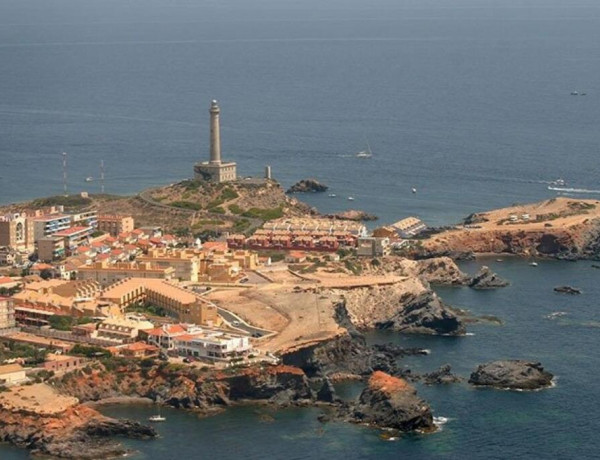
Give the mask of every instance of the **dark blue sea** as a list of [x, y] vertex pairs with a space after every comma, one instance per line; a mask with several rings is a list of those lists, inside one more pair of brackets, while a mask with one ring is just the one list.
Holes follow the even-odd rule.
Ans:
[[[329, 185], [338, 198], [314, 194], [302, 198], [326, 212], [358, 207], [379, 215], [381, 223], [416, 214], [432, 225], [450, 224], [474, 211], [557, 196], [547, 188], [550, 181], [563, 177], [571, 188], [588, 190], [577, 197], [599, 197], [600, 102], [600, 3], [596, 0], [306, 0], [302, 2], [286, 0], [0, 0], [0, 204], [62, 192], [61, 152], [68, 152], [68, 192], [100, 191], [98, 179], [100, 160], [105, 162], [107, 193], [125, 194], [191, 177], [193, 163], [208, 157], [208, 109], [211, 98], [221, 103], [223, 157], [237, 161], [241, 175], [259, 175], [267, 163], [285, 187], [304, 177], [315, 177]], [[319, 425], [314, 410], [292, 410], [271, 413], [276, 421], [268, 422], [263, 409], [242, 408], [205, 420], [183, 412], [169, 413], [160, 440], [135, 444], [145, 458], [383, 458], [594, 458], [599, 450], [598, 343], [600, 320], [596, 303], [600, 273], [587, 263], [543, 262], [535, 269], [520, 260], [508, 260], [493, 267], [514, 283], [504, 290], [480, 292], [463, 289], [439, 290], [447, 303], [503, 318], [504, 326], [471, 325], [474, 335], [462, 338], [412, 338], [375, 334], [371, 338], [430, 348], [431, 355], [405, 361], [416, 370], [429, 370], [448, 362], [465, 377], [478, 363], [495, 358], [535, 358], [559, 376], [556, 388], [532, 394], [474, 390], [465, 385], [418, 388], [439, 415], [450, 419], [439, 433], [429, 436], [410, 436], [395, 442], [381, 442], [376, 431], [343, 424]], [[556, 284], [572, 284], [585, 290], [580, 297], [563, 297], [551, 291]], [[111, 408], [115, 414], [146, 418], [148, 408]], [[0, 459], [26, 458], [27, 454], [2, 447]], [[369, 143], [374, 155], [368, 160], [353, 156]], [[554, 321], [544, 317], [555, 310], [569, 313]]]

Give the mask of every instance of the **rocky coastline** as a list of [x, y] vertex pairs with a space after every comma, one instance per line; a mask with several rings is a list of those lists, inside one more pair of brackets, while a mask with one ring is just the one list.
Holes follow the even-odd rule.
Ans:
[[286, 192], [287, 194], [302, 193], [320, 192], [324, 192], [328, 190], [328, 186], [322, 183], [315, 179], [303, 179], [291, 186]]

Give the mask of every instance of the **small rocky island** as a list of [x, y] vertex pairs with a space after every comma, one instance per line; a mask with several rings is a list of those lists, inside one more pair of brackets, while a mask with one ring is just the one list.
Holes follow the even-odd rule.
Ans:
[[496, 361], [480, 365], [477, 368], [470, 376], [469, 383], [476, 386], [486, 386], [501, 389], [526, 390], [534, 390], [549, 387], [554, 376], [545, 370], [539, 362], [533, 362], [521, 360], [504, 360], [502, 361]]
[[492, 272], [490, 268], [486, 266], [482, 266], [478, 273], [470, 280], [468, 284], [470, 288], [477, 289], [492, 289], [509, 286], [509, 282], [500, 277], [496, 273]]
[[354, 421], [371, 424], [378, 427], [395, 429], [406, 432], [419, 430], [424, 431], [430, 431], [435, 428], [430, 407], [426, 402], [418, 397], [415, 389], [402, 378], [394, 377], [380, 371], [375, 371], [369, 379], [367, 387], [362, 392], [353, 413]]
[[303, 179], [293, 185], [287, 190], [287, 194], [299, 193], [318, 192], [325, 192], [329, 187], [321, 183], [315, 179]]

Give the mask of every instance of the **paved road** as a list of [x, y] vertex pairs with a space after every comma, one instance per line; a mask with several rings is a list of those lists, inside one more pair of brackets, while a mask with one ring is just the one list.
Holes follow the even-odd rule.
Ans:
[[[226, 321], [234, 327], [245, 331], [249, 333], [250, 335], [257, 334], [261, 337], [272, 333], [272, 331], [267, 330], [255, 327], [248, 324], [241, 319], [241, 318], [229, 311], [217, 306], [219, 315]], [[236, 320], [239, 324], [233, 324]]]

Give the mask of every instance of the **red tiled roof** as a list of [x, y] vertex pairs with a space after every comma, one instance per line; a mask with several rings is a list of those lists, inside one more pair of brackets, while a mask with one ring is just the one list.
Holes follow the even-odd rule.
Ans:
[[16, 281], [9, 277], [0, 277], [0, 284], [7, 284], [16, 282]]
[[54, 236], [69, 236], [89, 229], [89, 227], [75, 226], [61, 231], [54, 234]]
[[84, 253], [89, 251], [92, 249], [88, 246], [81, 246], [77, 248], [77, 252], [80, 253]]
[[186, 332], [186, 328], [178, 324], [169, 325], [164, 328], [160, 327], [147, 331], [147, 335], [160, 336], [166, 335], [181, 334]]
[[39, 270], [50, 269], [50, 270], [54, 268], [52, 265], [42, 263], [38, 263], [32, 268], [35, 270]]

